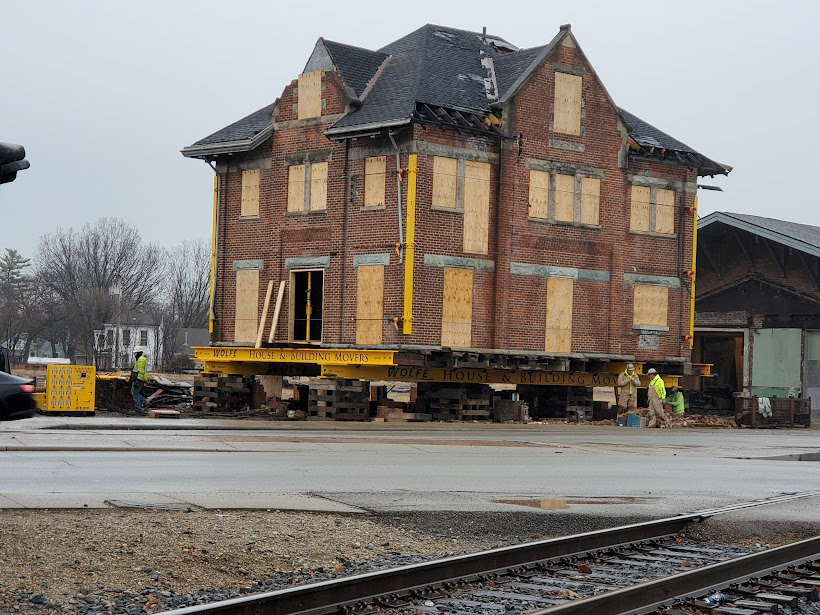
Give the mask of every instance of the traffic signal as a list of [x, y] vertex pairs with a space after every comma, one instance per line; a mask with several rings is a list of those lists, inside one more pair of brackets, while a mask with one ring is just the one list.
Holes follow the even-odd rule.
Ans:
[[21, 145], [4, 143], [0, 142], [0, 184], [7, 183], [14, 181], [18, 171], [26, 169], [30, 167], [29, 163], [25, 158], [25, 148]]

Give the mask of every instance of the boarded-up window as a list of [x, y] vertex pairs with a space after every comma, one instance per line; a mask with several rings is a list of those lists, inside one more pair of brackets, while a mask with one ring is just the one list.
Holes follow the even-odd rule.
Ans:
[[305, 208], [305, 165], [295, 165], [289, 167], [288, 182], [288, 203], [287, 212], [302, 212]]
[[451, 208], [455, 209], [457, 206], [457, 189], [458, 161], [453, 158], [440, 157], [436, 156], [433, 160], [433, 185], [432, 206]]
[[327, 192], [328, 162], [312, 163], [310, 170], [310, 211], [321, 210], [327, 209]]
[[467, 348], [471, 347], [473, 273], [472, 269], [444, 268], [443, 302], [442, 307], [442, 346]]
[[236, 292], [234, 342], [255, 342], [257, 336], [258, 320], [259, 270], [240, 270], [236, 272]]
[[322, 71], [315, 71], [299, 75], [298, 82], [298, 120], [320, 117], [322, 109], [321, 89], [322, 77]]
[[575, 177], [570, 175], [557, 174], [555, 177], [555, 221], [574, 222], [575, 187]]
[[547, 219], [548, 217], [549, 195], [549, 173], [544, 171], [530, 170], [529, 197], [529, 217]]
[[600, 185], [600, 180], [596, 178], [581, 178], [581, 203], [580, 220], [581, 224], [598, 225], [599, 221]]
[[650, 209], [650, 188], [646, 187], [633, 185], [631, 188], [631, 207], [630, 230], [645, 231], [650, 231], [650, 219], [649, 215]]
[[581, 99], [582, 93], [582, 78], [579, 76], [556, 72], [555, 77], [554, 124], [554, 132], [580, 136]]
[[374, 345], [382, 343], [383, 325], [383, 302], [384, 280], [384, 265], [358, 266], [357, 271], [357, 308], [356, 343], [362, 345]]
[[545, 343], [545, 351], [566, 353], [571, 352], [573, 294], [573, 280], [569, 278], [548, 278], [547, 283]]
[[468, 161], [465, 164], [463, 251], [469, 253], [488, 254], [489, 195], [490, 191], [490, 164]]
[[370, 157], [365, 159], [365, 195], [364, 204], [366, 207], [375, 206], [380, 206], [385, 204], [385, 176], [386, 160], [384, 156], [379, 157]]
[[248, 170], [242, 172], [241, 216], [259, 216], [259, 194], [260, 170]]
[[657, 189], [656, 194], [655, 219], [655, 232], [666, 234], [674, 234], [674, 209], [675, 195], [674, 191], [665, 189]]
[[668, 298], [668, 287], [656, 285], [634, 285], [633, 308], [633, 325], [667, 326]]

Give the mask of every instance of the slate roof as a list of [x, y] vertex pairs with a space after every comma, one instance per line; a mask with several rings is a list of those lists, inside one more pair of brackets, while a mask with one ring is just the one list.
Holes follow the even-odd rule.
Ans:
[[[503, 102], [515, 92], [523, 80], [569, 31], [564, 26], [548, 45], [520, 50], [499, 37], [452, 28], [428, 24], [376, 51], [321, 39], [334, 64], [347, 84], [360, 96], [380, 69], [360, 107], [353, 110], [327, 130], [328, 137], [406, 124], [418, 117], [417, 108], [429, 107], [477, 113], [481, 117], [492, 110], [494, 103]], [[732, 168], [707, 158], [688, 146], [623, 109], [618, 110], [639, 150], [631, 151], [632, 156], [666, 160], [696, 168], [703, 175], [727, 174]], [[202, 155], [203, 148], [210, 154], [217, 144], [242, 142], [254, 147], [266, 136], [263, 131], [271, 126], [268, 106], [184, 149], [183, 155]], [[237, 147], [231, 151], [245, 151]]]
[[698, 220], [698, 227], [699, 231], [717, 223], [723, 223], [752, 233], [816, 256], [820, 256], [820, 227], [747, 214], [727, 212], [716, 212]]
[[182, 150], [183, 155], [195, 155], [215, 149], [213, 146], [245, 141], [250, 144], [254, 139], [272, 127], [271, 118], [273, 103], [262, 108], [198, 141]]
[[361, 96], [369, 82], [389, 54], [379, 51], [373, 51], [332, 41], [322, 39], [325, 46], [333, 62], [339, 70], [343, 79], [355, 92], [357, 96]]

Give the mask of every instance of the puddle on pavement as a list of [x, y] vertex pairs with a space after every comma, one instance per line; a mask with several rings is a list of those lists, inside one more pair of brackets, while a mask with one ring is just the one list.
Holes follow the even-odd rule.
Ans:
[[757, 457], [752, 459], [761, 460], [790, 461], [812, 461], [816, 462], [820, 461], [820, 451], [817, 452], [800, 454], [761, 457]]
[[498, 503], [524, 506], [533, 508], [549, 510], [566, 509], [574, 505], [612, 505], [645, 504], [654, 498], [650, 498], [627, 496], [579, 496], [577, 497], [568, 497], [561, 499], [548, 499], [538, 498], [516, 499], [496, 499], [492, 501]]

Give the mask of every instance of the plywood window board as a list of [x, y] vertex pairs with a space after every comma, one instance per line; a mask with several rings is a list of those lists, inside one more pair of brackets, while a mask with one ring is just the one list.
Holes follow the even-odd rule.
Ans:
[[582, 77], [565, 73], [555, 72], [554, 110], [553, 128], [555, 132], [579, 136], [580, 132], [581, 107], [582, 99]]
[[242, 172], [241, 212], [240, 210], [240, 216], [259, 216], [259, 200], [260, 170], [247, 170]]
[[529, 193], [529, 217], [544, 219], [548, 219], [549, 197], [549, 173], [545, 171], [530, 170]]
[[595, 225], [599, 225], [600, 187], [600, 179], [594, 178], [581, 178], [581, 203], [580, 220], [581, 224]]
[[457, 209], [458, 159], [435, 156], [433, 159], [433, 183], [432, 206], [439, 207]]
[[668, 287], [656, 285], [639, 285], [635, 284], [633, 294], [633, 325], [667, 326], [668, 300]]
[[320, 117], [322, 109], [321, 87], [322, 81], [322, 70], [300, 74], [298, 80], [298, 119], [300, 120]]
[[545, 352], [571, 353], [573, 305], [573, 280], [569, 278], [547, 278], [546, 296]]
[[650, 187], [631, 185], [631, 205], [630, 230], [643, 231], [649, 232], [650, 228]]
[[328, 169], [328, 162], [320, 162], [311, 164], [310, 173], [310, 204], [309, 209], [312, 211], [325, 210], [327, 207], [327, 191]]
[[365, 191], [364, 206], [368, 207], [385, 205], [385, 181], [386, 159], [383, 155], [379, 157], [370, 157], [365, 159]]
[[469, 269], [449, 268], [444, 268], [442, 315], [442, 329], [441, 346], [446, 347], [469, 348], [471, 344], [472, 314], [473, 300], [473, 270]]
[[465, 161], [464, 201], [463, 252], [486, 255], [488, 250], [489, 203], [490, 195], [490, 165], [485, 163]]
[[376, 345], [382, 343], [383, 328], [384, 266], [379, 265], [375, 266], [357, 266], [357, 304], [356, 343], [360, 345]]
[[254, 343], [257, 335], [259, 315], [258, 311], [259, 293], [259, 270], [240, 270], [236, 272], [235, 319], [234, 341]]
[[288, 174], [288, 201], [287, 212], [302, 212], [305, 208], [305, 165], [294, 165], [289, 167]]
[[658, 189], [656, 193], [655, 218], [655, 232], [665, 234], [675, 234], [675, 192], [667, 189]]
[[575, 200], [575, 176], [571, 175], [555, 174], [555, 221], [574, 222]]

